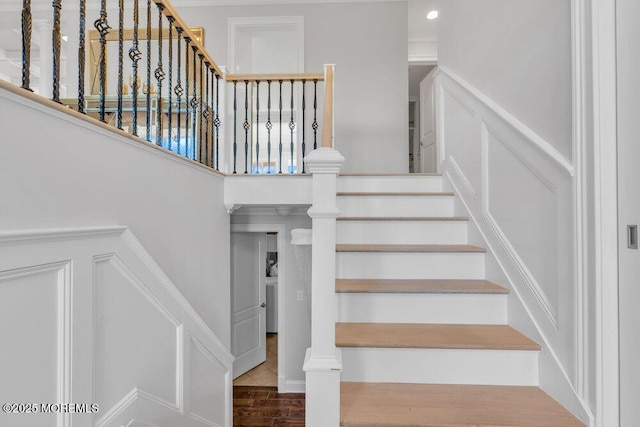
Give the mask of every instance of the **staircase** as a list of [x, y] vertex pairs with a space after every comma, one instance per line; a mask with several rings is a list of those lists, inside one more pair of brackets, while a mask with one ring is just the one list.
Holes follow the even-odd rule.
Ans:
[[584, 425], [538, 387], [538, 356], [541, 346], [508, 325], [507, 307], [509, 290], [485, 280], [485, 249], [467, 244], [468, 218], [454, 216], [454, 193], [443, 192], [442, 176], [432, 175], [342, 175], [338, 181], [338, 204], [341, 214], [337, 221], [336, 270], [337, 313], [336, 344], [342, 351], [341, 426], [501, 426], [570, 427]]

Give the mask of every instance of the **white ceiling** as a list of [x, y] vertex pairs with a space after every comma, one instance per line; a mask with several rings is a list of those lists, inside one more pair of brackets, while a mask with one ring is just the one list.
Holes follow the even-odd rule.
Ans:
[[408, 5], [408, 37], [409, 41], [437, 41], [437, 25], [438, 19], [432, 20], [427, 20], [426, 15], [429, 11], [438, 9], [439, 0], [409, 0]]

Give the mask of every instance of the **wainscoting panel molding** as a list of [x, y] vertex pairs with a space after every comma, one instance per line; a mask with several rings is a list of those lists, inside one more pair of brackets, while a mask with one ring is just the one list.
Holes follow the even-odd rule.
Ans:
[[540, 360], [540, 384], [555, 398], [578, 413], [590, 413], [576, 392], [575, 372], [577, 325], [576, 276], [574, 190], [574, 168], [571, 162], [549, 143], [490, 99], [448, 69], [441, 67], [436, 79], [437, 91], [439, 95], [437, 117], [441, 130], [438, 141], [446, 155], [441, 168], [459, 198], [454, 215], [470, 215], [482, 241], [475, 243], [486, 245], [496, 262], [487, 267], [487, 278], [504, 281], [513, 291], [510, 297], [518, 302], [509, 304], [509, 323], [527, 333], [538, 336], [543, 343], [543, 356]]
[[0, 234], [0, 331], [3, 337], [3, 349], [0, 353], [0, 376], [4, 385], [0, 389], [1, 402], [88, 405], [78, 413], [0, 414], [0, 424], [20, 427], [36, 425], [63, 427], [74, 425], [88, 425], [104, 427], [176, 425], [185, 426], [231, 426], [231, 373], [233, 357], [203, 321], [126, 227], [94, 228], [17, 232]]

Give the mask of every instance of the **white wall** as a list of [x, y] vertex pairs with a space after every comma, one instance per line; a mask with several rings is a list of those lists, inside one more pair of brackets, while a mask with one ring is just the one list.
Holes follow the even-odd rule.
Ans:
[[305, 72], [321, 72], [323, 63], [336, 63], [335, 112], [335, 147], [347, 158], [342, 172], [408, 172], [408, 148], [406, 141], [408, 132], [407, 81], [407, 4], [403, 2], [374, 2], [369, 3], [324, 4], [212, 7], [179, 7], [179, 12], [190, 26], [205, 26], [205, 48], [220, 65], [227, 65], [227, 18], [232, 17], [284, 16], [303, 16], [305, 32]]
[[0, 157], [0, 227], [2, 231], [47, 228], [117, 225], [128, 226], [213, 331], [228, 346], [230, 342], [229, 232], [229, 218], [223, 206], [223, 178], [192, 163], [188, 163], [171, 154], [111, 133], [98, 127], [0, 89], [0, 124], [3, 130], [1, 145], [3, 153]]
[[[231, 216], [231, 224], [284, 224], [286, 231], [285, 241], [287, 242], [285, 250], [285, 257], [286, 270], [283, 275], [286, 282], [285, 309], [286, 323], [284, 324], [286, 345], [285, 354], [286, 365], [285, 370], [287, 392], [304, 392], [305, 373], [302, 369], [306, 349], [310, 346], [310, 324], [306, 301], [297, 301], [297, 291], [305, 289], [298, 267], [293, 245], [290, 244], [291, 238], [291, 230], [298, 228], [311, 228], [311, 219], [306, 215], [292, 214], [288, 216], [281, 216], [274, 214], [269, 214], [245, 213], [241, 210]], [[284, 375], [279, 372], [279, 376]]]
[[439, 34], [439, 65], [449, 68], [508, 111], [550, 143], [567, 158], [572, 158], [571, 133], [571, 33], [570, 0], [447, 0], [440, 3]]

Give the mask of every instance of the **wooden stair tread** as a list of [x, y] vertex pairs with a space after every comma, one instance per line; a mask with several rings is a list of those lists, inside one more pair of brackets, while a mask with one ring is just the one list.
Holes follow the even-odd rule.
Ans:
[[340, 221], [468, 221], [468, 217], [464, 217], [460, 216], [461, 217], [338, 217], [337, 220]]
[[337, 196], [415, 196], [419, 197], [424, 196], [424, 197], [443, 196], [450, 197], [455, 195], [451, 192], [337, 192]]
[[484, 280], [432, 279], [336, 279], [336, 292], [343, 293], [429, 293], [452, 294], [508, 294], [509, 290], [503, 287], [488, 281]]
[[483, 248], [471, 245], [457, 244], [430, 244], [426, 245], [410, 244], [336, 244], [336, 252], [436, 252], [447, 253], [451, 252], [464, 253], [483, 253], [487, 251]]
[[585, 427], [580, 421], [538, 387], [526, 386], [445, 385], [437, 384], [352, 383], [345, 382], [341, 384], [341, 425], [350, 427], [361, 426], [392, 426], [457, 427], [472, 426], [495, 427], [501, 426], [522, 427]]
[[338, 176], [351, 177], [410, 177], [420, 177], [429, 176], [440, 177], [443, 175], [439, 173], [342, 173]]
[[392, 348], [470, 349], [521, 350], [540, 351], [540, 345], [514, 329], [507, 325], [443, 324], [415, 324], [375, 323], [340, 323], [336, 324], [336, 347]]

